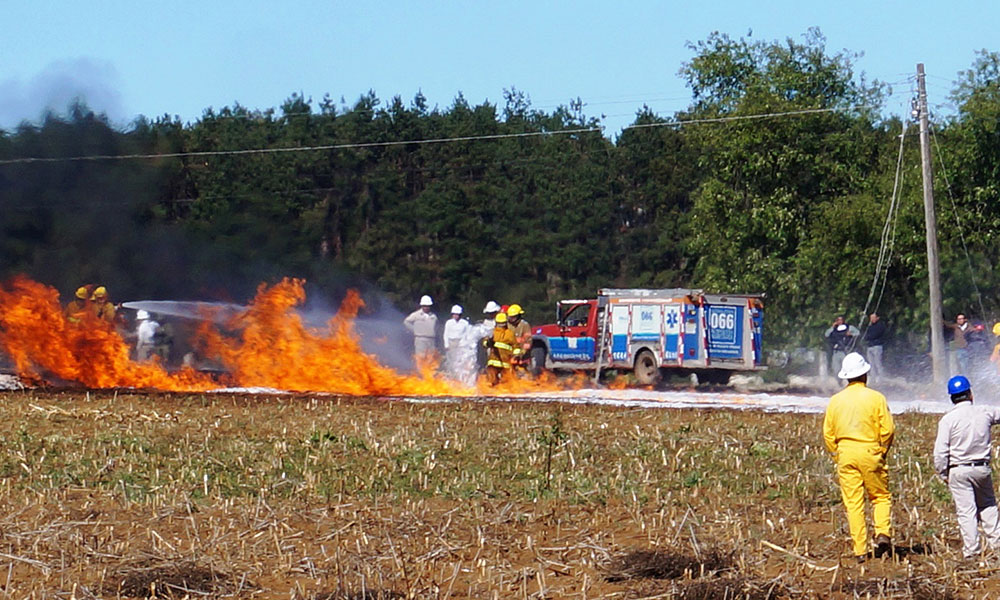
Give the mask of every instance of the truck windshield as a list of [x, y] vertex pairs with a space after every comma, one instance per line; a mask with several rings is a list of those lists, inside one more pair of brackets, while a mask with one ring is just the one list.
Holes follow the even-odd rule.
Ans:
[[588, 322], [589, 314], [589, 304], [559, 304], [559, 324], [563, 326], [572, 327], [586, 327]]

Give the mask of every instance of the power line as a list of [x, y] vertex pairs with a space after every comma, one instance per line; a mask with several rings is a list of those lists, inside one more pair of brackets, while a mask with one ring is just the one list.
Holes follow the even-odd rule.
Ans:
[[[30, 157], [0, 160], [0, 165], [67, 162], [96, 161], [144, 160], [168, 158], [246, 155], [325, 151], [333, 150], [437, 144], [473, 141], [483, 141], [603, 132], [603, 127], [584, 127], [562, 130], [441, 138], [376, 142], [367, 142], [276, 148], [261, 148], [237, 150], [196, 151], [153, 154], [98, 155], [64, 157]], [[798, 116], [874, 108], [868, 105], [859, 105], [850, 107], [805, 109], [792, 111], [763, 113], [748, 115], [695, 119], [670, 120], [654, 123], [627, 125], [623, 130], [665, 127], [677, 127], [698, 124], [706, 124]]]
[[566, 130], [516, 133], [512, 134], [497, 134], [416, 140], [377, 142], [368, 142], [276, 148], [263, 148], [235, 150], [200, 151], [151, 154], [102, 155], [45, 158], [35, 157], [0, 160], [0, 165], [50, 162], [117, 160], [132, 160], [190, 157], [248, 155], [253, 154], [268, 154], [379, 147], [388, 147], [413, 144], [421, 145], [467, 141], [475, 141], [575, 134], [603, 131], [599, 126]]

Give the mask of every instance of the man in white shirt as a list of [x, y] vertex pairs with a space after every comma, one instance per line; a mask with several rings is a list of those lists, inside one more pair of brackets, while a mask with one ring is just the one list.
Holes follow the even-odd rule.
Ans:
[[947, 484], [955, 505], [956, 514], [963, 542], [963, 554], [968, 560], [981, 552], [978, 524], [982, 526], [990, 550], [1000, 550], [1000, 521], [991, 474], [990, 462], [991, 452], [991, 427], [1000, 423], [1000, 406], [973, 406], [973, 396], [969, 380], [960, 374], [949, 379], [948, 390], [955, 407], [940, 419], [934, 450], [934, 466], [936, 472]]
[[446, 359], [446, 371], [450, 377], [458, 380], [461, 376], [460, 367], [461, 341], [470, 326], [468, 320], [462, 318], [463, 307], [456, 304], [451, 308], [451, 318], [445, 323], [443, 335], [443, 343]]
[[428, 360], [435, 354], [435, 343], [437, 316], [431, 312], [433, 301], [429, 295], [425, 295], [420, 298], [419, 308], [404, 319], [404, 325], [414, 336], [414, 357], [419, 367], [420, 363]]

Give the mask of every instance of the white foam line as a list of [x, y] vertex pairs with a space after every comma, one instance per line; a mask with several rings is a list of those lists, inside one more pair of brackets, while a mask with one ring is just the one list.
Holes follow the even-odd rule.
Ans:
[[[785, 394], [762, 393], [666, 391], [653, 391], [637, 389], [610, 390], [604, 389], [582, 389], [550, 392], [538, 392], [500, 396], [455, 397], [417, 396], [389, 397], [389, 399], [418, 404], [435, 404], [469, 402], [519, 402], [556, 403], [654, 409], [673, 408], [728, 409], [811, 414], [824, 413], [830, 396], [801, 396]], [[907, 399], [889, 398], [890, 411], [894, 414], [910, 412], [936, 414], [943, 413], [951, 408], [950, 402], [913, 398]], [[221, 388], [213, 392], [259, 394], [288, 394], [289, 392], [268, 388], [256, 387], [252, 388]]]

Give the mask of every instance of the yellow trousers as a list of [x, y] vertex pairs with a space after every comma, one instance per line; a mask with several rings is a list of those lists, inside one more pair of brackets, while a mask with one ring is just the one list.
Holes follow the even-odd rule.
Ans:
[[856, 556], [868, 555], [868, 539], [864, 507], [866, 491], [872, 507], [875, 535], [885, 535], [891, 537], [891, 494], [888, 488], [888, 474], [883, 456], [877, 447], [870, 445], [841, 444], [838, 448], [838, 474], [842, 497], [847, 513], [849, 528], [853, 543], [853, 551]]

